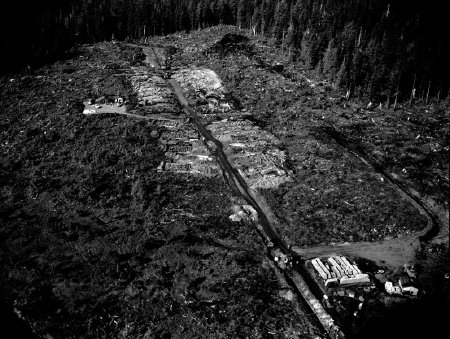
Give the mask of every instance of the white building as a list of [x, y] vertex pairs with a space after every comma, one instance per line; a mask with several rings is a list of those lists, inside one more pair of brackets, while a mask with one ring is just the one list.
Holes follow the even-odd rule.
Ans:
[[315, 258], [311, 260], [311, 263], [318, 276], [320, 276], [325, 287], [347, 286], [371, 283], [369, 275], [361, 272], [357, 265], [351, 263], [346, 257], [340, 256], [334, 256], [326, 259]]

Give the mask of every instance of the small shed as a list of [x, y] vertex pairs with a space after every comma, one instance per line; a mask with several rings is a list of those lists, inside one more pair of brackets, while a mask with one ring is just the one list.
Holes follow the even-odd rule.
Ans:
[[401, 275], [398, 281], [398, 286], [399, 284], [400, 288], [404, 289], [404, 288], [412, 286], [412, 282], [409, 276], [405, 275]]
[[415, 296], [418, 295], [419, 290], [414, 285], [413, 287], [413, 282], [409, 276], [407, 275], [403, 275], [399, 278], [398, 283], [400, 288], [402, 292], [402, 294]]

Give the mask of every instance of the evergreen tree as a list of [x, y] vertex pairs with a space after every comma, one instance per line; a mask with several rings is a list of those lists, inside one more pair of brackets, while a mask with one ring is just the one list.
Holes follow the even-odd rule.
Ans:
[[311, 52], [311, 34], [309, 30], [309, 28], [303, 35], [302, 42], [301, 40], [300, 54], [300, 58], [304, 65], [308, 69], [312, 67]]
[[233, 13], [230, 6], [229, 5], [226, 1], [223, 0], [218, 3], [219, 9], [220, 7], [219, 13], [220, 23], [223, 24], [230, 25], [234, 23]]
[[338, 88], [336, 87], [346, 88], [348, 84], [347, 77], [348, 73], [347, 72], [347, 65], [345, 57], [336, 75], [336, 79], [334, 83], [334, 87]]
[[221, 23], [238, 25], [276, 38], [295, 60], [299, 56], [307, 68], [321, 70], [324, 76], [362, 93], [391, 98], [395, 95], [405, 100], [413, 85], [424, 100], [433, 96], [446, 96], [450, 85], [450, 46], [446, 32], [446, 11], [442, 7], [406, 1], [376, 0], [213, 0], [67, 0], [55, 1], [33, 2], [26, 7], [14, 2], [13, 9], [0, 23], [2, 29], [0, 43], [7, 52], [7, 62], [2, 64], [4, 70], [33, 61], [37, 63], [59, 56], [73, 44], [109, 40], [113, 34], [117, 39], [138, 38], [144, 35], [167, 34], [175, 31], [197, 29]]
[[273, 1], [271, 0], [265, 0], [263, 1], [262, 14], [262, 34], [268, 33], [270, 34], [271, 29], [273, 26], [273, 14], [275, 10], [275, 6]]
[[329, 80], [333, 79], [337, 72], [338, 60], [338, 49], [333, 38], [329, 42], [327, 49], [324, 54], [323, 59], [323, 73]]
[[314, 68], [320, 60], [320, 53], [319, 34], [315, 33], [308, 29], [303, 35], [303, 40], [302, 38], [300, 56], [304, 66], [308, 69]]
[[251, 19], [253, 27], [254, 28], [256, 33], [261, 30], [262, 21], [261, 16], [261, 5], [257, 5], [259, 6], [256, 6], [253, 12], [252, 19]]
[[294, 55], [292, 52], [295, 48], [295, 38], [294, 34], [295, 34], [293, 23], [292, 20], [288, 28], [285, 41], [289, 52], [288, 53], [288, 59], [294, 61]]
[[246, 13], [246, 6], [247, 0], [239, 0], [237, 11], [237, 24], [239, 28], [245, 27], [246, 21], [245, 23]]
[[275, 10], [274, 17], [274, 22], [272, 31], [272, 35], [278, 40], [282, 39], [283, 32], [288, 25], [289, 17], [289, 8], [287, 2], [284, 0], [282, 0], [277, 3]]
[[203, 1], [199, 1], [196, 7], [196, 10], [193, 22], [193, 27], [197, 29], [200, 29], [202, 26], [203, 28], [204, 16], [203, 18], [204, 10], [204, 5]]

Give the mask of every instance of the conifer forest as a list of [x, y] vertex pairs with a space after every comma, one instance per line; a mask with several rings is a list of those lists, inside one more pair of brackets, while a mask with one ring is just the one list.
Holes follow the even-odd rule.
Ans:
[[1, 65], [5, 68], [33, 66], [59, 56], [76, 43], [89, 43], [107, 40], [113, 38], [123, 40], [172, 33], [178, 31], [191, 31], [220, 24], [232, 24], [275, 39], [282, 48], [289, 51], [292, 59], [324, 76], [353, 96], [367, 97], [375, 101], [408, 100], [414, 87], [414, 96], [422, 98], [446, 98], [449, 91], [449, 44], [446, 35], [448, 28], [443, 2], [434, 1], [375, 0], [144, 0], [46, 0], [26, 3], [15, 2], [8, 16], [2, 20], [2, 49], [7, 50], [8, 63]]

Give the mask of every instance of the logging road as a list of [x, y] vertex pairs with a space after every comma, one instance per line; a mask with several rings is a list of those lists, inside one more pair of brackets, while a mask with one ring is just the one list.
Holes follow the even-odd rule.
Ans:
[[[206, 144], [219, 163], [230, 184], [234, 186], [240, 194], [258, 213], [258, 219], [255, 223], [257, 228], [269, 246], [270, 253], [273, 260], [275, 250], [281, 251], [290, 261], [292, 269], [283, 269], [284, 276], [289, 282], [295, 286], [298, 292], [311, 309], [330, 337], [335, 338], [345, 338], [345, 335], [312, 292], [310, 288], [315, 286], [311, 284], [311, 279], [302, 264], [299, 255], [291, 250], [272, 225], [276, 223], [269, 208], [259, 196], [257, 192], [249, 188], [246, 182], [237, 169], [232, 166], [223, 150], [223, 146], [221, 142], [215, 139], [209, 131], [205, 127], [196, 113], [190, 106], [184, 95], [180, 86], [174, 79], [168, 79], [168, 82], [171, 86], [184, 112], [191, 120], [205, 140]], [[145, 48], [144, 53], [152, 52], [153, 54], [146, 59], [156, 60], [157, 68], [162, 69], [157, 54], [153, 48]]]

